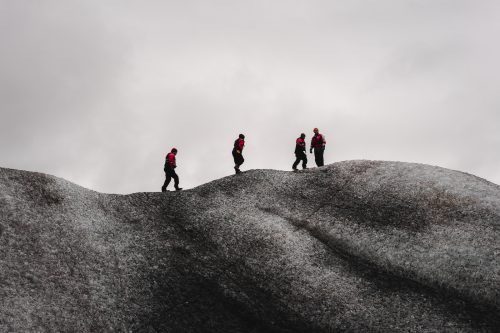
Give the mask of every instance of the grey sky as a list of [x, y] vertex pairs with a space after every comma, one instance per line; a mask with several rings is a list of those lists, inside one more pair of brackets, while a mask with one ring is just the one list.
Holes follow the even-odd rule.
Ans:
[[327, 137], [326, 163], [352, 159], [372, 159], [420, 162], [470, 172], [500, 185], [500, 95], [497, 90], [500, 85], [500, 46], [497, 40], [500, 33], [500, 3], [496, 1], [423, 0], [307, 1], [278, 0], [274, 1], [192, 1], [0, 0], [0, 113], [0, 166], [50, 173], [99, 191], [121, 193], [159, 190], [163, 181], [163, 156], [174, 146], [179, 149], [178, 162], [181, 185], [189, 188], [232, 173], [231, 145], [240, 132], [248, 136], [243, 169], [266, 168], [289, 170], [293, 161], [294, 140], [302, 132], [306, 132], [308, 142], [315, 126]]

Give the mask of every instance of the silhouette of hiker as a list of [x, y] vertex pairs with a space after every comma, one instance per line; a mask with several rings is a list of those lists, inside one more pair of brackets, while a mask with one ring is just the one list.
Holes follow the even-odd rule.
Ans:
[[167, 154], [164, 169], [166, 178], [164, 183], [161, 189], [163, 193], [167, 191], [166, 190], [172, 178], [174, 179], [174, 184], [176, 191], [182, 190], [183, 189], [179, 187], [179, 180], [178, 176], [175, 171], [176, 165], [176, 158], [177, 150], [176, 148], [172, 148], [171, 152]]
[[311, 154], [314, 148], [315, 161], [317, 166], [320, 167], [324, 165], [324, 160], [323, 156], [325, 148], [326, 141], [324, 135], [320, 134], [318, 128], [314, 128], [313, 133], [314, 131], [314, 136], [312, 137], [310, 149]]
[[244, 162], [244, 159], [242, 153], [245, 143], [244, 138], [245, 140], [245, 136], [243, 134], [239, 134], [239, 138], [235, 140], [234, 145], [234, 149], [233, 147], [232, 153], [234, 160], [235, 165], [234, 167], [236, 174], [242, 173], [241, 172], [239, 168]]
[[295, 152], [296, 159], [292, 167], [292, 168], [295, 172], [297, 169], [298, 164], [302, 161], [302, 169], [306, 169], [307, 168], [307, 164], [306, 145], [305, 140], [304, 140], [306, 136], [304, 133], [301, 133], [300, 137], [296, 139], [296, 143]]

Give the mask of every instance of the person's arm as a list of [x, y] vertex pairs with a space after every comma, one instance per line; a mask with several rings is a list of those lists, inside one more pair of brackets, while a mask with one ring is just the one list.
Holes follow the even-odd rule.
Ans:
[[301, 147], [299, 148], [303, 148], [304, 146], [304, 144], [303, 139], [302, 141], [299, 137], [296, 141], [296, 146]]
[[176, 158], [174, 154], [170, 154], [172, 155], [169, 155], [169, 164], [171, 168], [176, 168]]

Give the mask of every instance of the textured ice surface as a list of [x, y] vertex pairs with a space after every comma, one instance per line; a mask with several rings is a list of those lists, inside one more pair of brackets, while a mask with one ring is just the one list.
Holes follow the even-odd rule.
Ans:
[[244, 332], [330, 332], [334, 331], [467, 332], [496, 332], [500, 326], [500, 187], [471, 175], [427, 165], [374, 161], [350, 161], [294, 173], [269, 170], [254, 170], [228, 177], [182, 192], [113, 195], [97, 193], [52, 176], [0, 168], [0, 331], [37, 331]]

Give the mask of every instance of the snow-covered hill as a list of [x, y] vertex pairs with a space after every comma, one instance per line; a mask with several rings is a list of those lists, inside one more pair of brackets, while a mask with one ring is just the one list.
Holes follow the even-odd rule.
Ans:
[[48, 175], [0, 168], [0, 331], [157, 332], [398, 332], [448, 331], [452, 332], [497, 331], [500, 326], [500, 186], [468, 174], [420, 164], [373, 161], [348, 161], [295, 173], [270, 170], [254, 170], [220, 179], [188, 191], [123, 195], [101, 194]]

